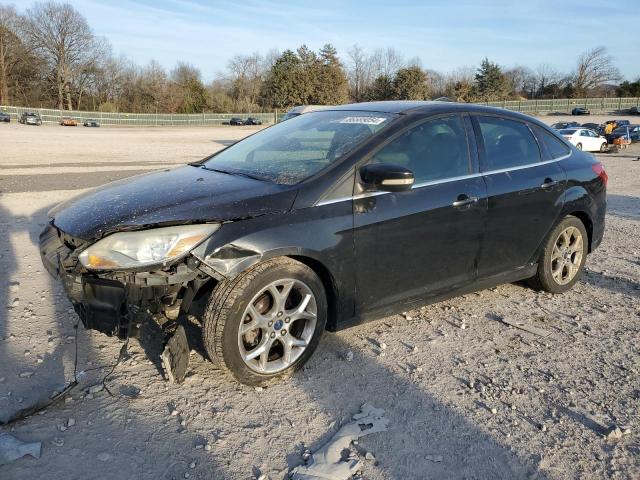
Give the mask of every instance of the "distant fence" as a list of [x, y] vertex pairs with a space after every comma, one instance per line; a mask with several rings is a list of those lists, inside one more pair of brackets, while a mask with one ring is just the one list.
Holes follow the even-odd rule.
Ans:
[[617, 111], [623, 111], [635, 106], [640, 106], [640, 97], [610, 97], [606, 98], [561, 99], [549, 99], [513, 101], [481, 102], [477, 103], [531, 114], [560, 113], [570, 113], [573, 108], [578, 107], [584, 107], [595, 113], [605, 113]]
[[[15, 122], [22, 112], [35, 112], [39, 113], [44, 123], [58, 123], [61, 117], [70, 117], [81, 123], [88, 119], [96, 119], [103, 125], [146, 126], [194, 126], [221, 125], [228, 122], [232, 118], [240, 118], [245, 119], [250, 116], [258, 119], [265, 124], [274, 123], [281, 119], [283, 113], [228, 113], [176, 114], [157, 114], [119, 113], [76, 111], [6, 106], [0, 106], [0, 111], [8, 113]], [[635, 106], [640, 106], [640, 97], [630, 97], [620, 98], [611, 97], [607, 98], [559, 99], [524, 100], [488, 102], [477, 102], [481, 104], [530, 114], [561, 113], [569, 113], [574, 107], [585, 107], [595, 113], [604, 113], [618, 111], [623, 111]]]
[[22, 112], [33, 112], [38, 113], [44, 123], [59, 123], [62, 117], [69, 117], [74, 119], [80, 124], [89, 119], [95, 119], [102, 125], [145, 126], [192, 126], [221, 125], [228, 122], [233, 118], [245, 119], [249, 117], [256, 118], [265, 124], [273, 123], [277, 120], [276, 113], [251, 113], [237, 114], [215, 113], [187, 114], [163, 114], [121, 113], [78, 111], [24, 107], [0, 106], [0, 111], [7, 113], [11, 116], [12, 121], [17, 121]]

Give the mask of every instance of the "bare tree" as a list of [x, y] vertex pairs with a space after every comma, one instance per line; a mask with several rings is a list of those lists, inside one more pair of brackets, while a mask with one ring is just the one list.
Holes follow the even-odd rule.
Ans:
[[405, 63], [402, 55], [398, 51], [391, 47], [384, 49], [379, 48], [369, 57], [369, 63], [371, 67], [371, 77], [374, 78], [381, 76], [393, 77], [399, 69], [405, 66]]
[[67, 108], [71, 110], [73, 106], [71, 93], [71, 83], [75, 74], [86, 66], [94, 56], [96, 47], [96, 40], [85, 18], [68, 3], [47, 2], [35, 4], [33, 8], [27, 10], [27, 18], [25, 24], [25, 35], [27, 40], [48, 63], [57, 88], [57, 98], [58, 108], [63, 109], [66, 101]]
[[613, 57], [608, 54], [606, 47], [600, 46], [584, 52], [578, 59], [577, 68], [573, 76], [573, 85], [576, 95], [581, 96], [586, 95], [589, 91], [598, 87], [608, 82], [621, 80], [621, 76], [620, 72], [613, 62]]
[[534, 96], [542, 96], [550, 85], [553, 85], [559, 83], [563, 77], [555, 68], [548, 64], [542, 64], [537, 67], [535, 74], [535, 81], [536, 83], [534, 91]]
[[364, 100], [364, 95], [370, 83], [370, 71], [368, 57], [365, 51], [356, 43], [348, 52], [347, 73], [349, 82], [350, 94], [354, 101], [358, 102]]
[[265, 62], [258, 52], [250, 55], [235, 55], [228, 63], [228, 67], [232, 89], [232, 97], [246, 108], [256, 105], [261, 89], [264, 73], [263, 69]]
[[4, 6], [0, 5], [0, 105], [4, 105], [9, 103], [9, 80], [11, 73], [24, 58], [25, 50], [23, 45], [19, 38], [20, 19], [13, 6]]

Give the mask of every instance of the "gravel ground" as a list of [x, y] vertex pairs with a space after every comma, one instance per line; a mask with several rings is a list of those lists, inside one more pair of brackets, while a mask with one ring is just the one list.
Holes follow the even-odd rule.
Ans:
[[[521, 285], [505, 285], [383, 319], [334, 334], [326, 334], [316, 354], [302, 371], [282, 384], [260, 390], [244, 387], [219, 374], [205, 358], [194, 327], [190, 333], [194, 340], [189, 377], [182, 386], [165, 383], [157, 365], [160, 335], [149, 327], [130, 346], [131, 357], [119, 365], [107, 383], [110, 392], [90, 390], [110, 369], [122, 344], [99, 334], [78, 329], [78, 371], [87, 370], [78, 387], [63, 401], [33, 416], [1, 429], [25, 441], [43, 441], [41, 459], [25, 458], [0, 467], [0, 478], [211, 479], [285, 478], [290, 467], [303, 463], [301, 453], [324, 442], [366, 402], [387, 410], [389, 431], [361, 438], [357, 448], [374, 453], [376, 460], [364, 460], [364, 479], [448, 478], [485, 479], [625, 479], [640, 478], [640, 241], [640, 151], [636, 145], [622, 154], [599, 155], [609, 175], [609, 209], [604, 243], [588, 258], [586, 274], [573, 290], [559, 297], [540, 293]], [[88, 187], [116, 178], [198, 159], [256, 129], [249, 127], [146, 129], [32, 127], [0, 124], [0, 272], [0, 418], [46, 398], [73, 378], [75, 316], [59, 285], [42, 269], [36, 245], [48, 208]], [[506, 325], [500, 319], [531, 324], [550, 333], [545, 338]], [[605, 438], [613, 424], [621, 428], [621, 438]], [[593, 115], [579, 121], [600, 121]], [[546, 117], [550, 124], [562, 117]]]

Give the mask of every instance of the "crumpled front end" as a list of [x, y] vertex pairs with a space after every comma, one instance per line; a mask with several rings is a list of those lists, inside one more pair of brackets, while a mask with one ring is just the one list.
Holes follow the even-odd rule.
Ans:
[[67, 235], [53, 224], [49, 224], [40, 235], [40, 252], [43, 264], [49, 273], [60, 280], [75, 310], [86, 328], [96, 330], [111, 336], [117, 336], [123, 339], [135, 333], [142, 322], [158, 314], [162, 314], [169, 319], [176, 319], [182, 308], [188, 308], [199, 288], [210, 280], [209, 276], [198, 270], [198, 260], [188, 257], [172, 265], [153, 271], [104, 272], [99, 273], [87, 271], [77, 259], [81, 251], [88, 246], [87, 242]]

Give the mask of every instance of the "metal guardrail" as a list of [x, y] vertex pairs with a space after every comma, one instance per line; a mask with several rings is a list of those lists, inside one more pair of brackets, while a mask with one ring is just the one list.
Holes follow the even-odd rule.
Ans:
[[[191, 126], [222, 125], [234, 117], [241, 118], [253, 117], [259, 119], [264, 125], [280, 121], [284, 113], [228, 113], [176, 114], [147, 114], [77, 111], [7, 106], [0, 106], [0, 111], [8, 113], [13, 121], [17, 121], [22, 112], [34, 112], [39, 113], [44, 123], [59, 123], [61, 117], [70, 117], [81, 123], [88, 119], [96, 119], [103, 125], [144, 126]], [[559, 99], [524, 100], [488, 102], [477, 102], [485, 105], [532, 114], [557, 113], [570, 113], [574, 107], [585, 107], [595, 113], [604, 113], [618, 111], [623, 111], [635, 106], [640, 106], [640, 97], [608, 98]]]

